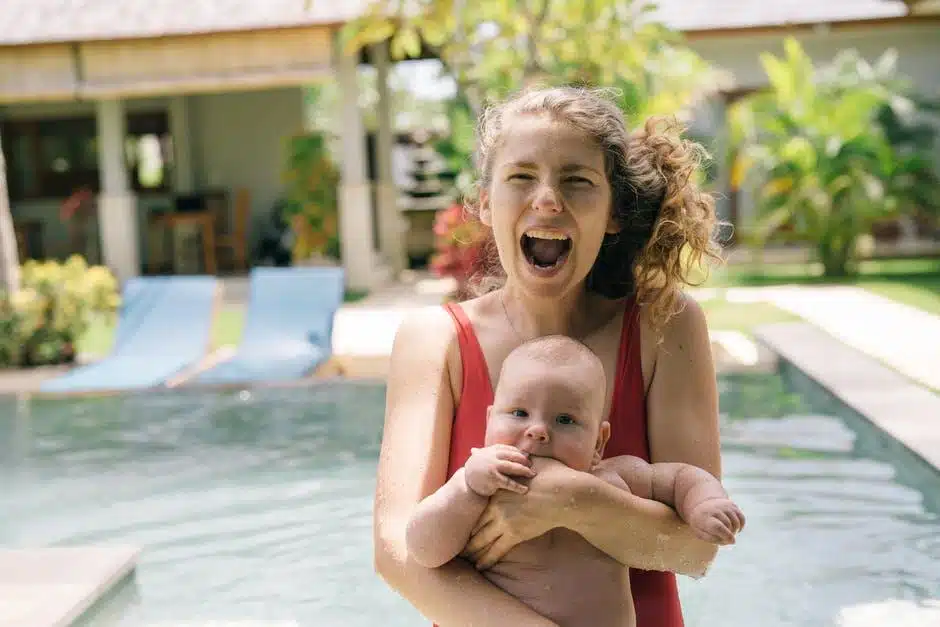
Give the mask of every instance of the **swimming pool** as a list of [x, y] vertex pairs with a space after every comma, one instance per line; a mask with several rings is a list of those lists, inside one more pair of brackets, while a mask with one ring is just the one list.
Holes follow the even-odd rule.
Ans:
[[[314, 626], [418, 625], [427, 624], [372, 573], [371, 512], [375, 465], [379, 448], [384, 389], [379, 385], [352, 383], [238, 393], [174, 393], [64, 401], [0, 402], [0, 481], [3, 485], [0, 545], [131, 543], [144, 546], [135, 581], [86, 623], [94, 627], [164, 625], [200, 620], [264, 620]], [[932, 609], [917, 606], [940, 597], [940, 518], [936, 501], [940, 479], [879, 448], [881, 439], [825, 403], [810, 404], [791, 394], [780, 376], [722, 378], [722, 423], [726, 485], [748, 514], [748, 527], [736, 546], [723, 550], [711, 573], [701, 581], [680, 580], [688, 627], [741, 626], [895, 625], [908, 611], [917, 627], [926, 627]], [[885, 608], [891, 621], [878, 617]]]

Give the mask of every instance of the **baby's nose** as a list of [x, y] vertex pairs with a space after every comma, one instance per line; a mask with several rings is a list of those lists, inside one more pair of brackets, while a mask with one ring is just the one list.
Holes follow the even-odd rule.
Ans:
[[542, 442], [546, 442], [548, 439], [548, 433], [544, 426], [540, 424], [536, 424], [529, 427], [526, 432], [526, 437]]

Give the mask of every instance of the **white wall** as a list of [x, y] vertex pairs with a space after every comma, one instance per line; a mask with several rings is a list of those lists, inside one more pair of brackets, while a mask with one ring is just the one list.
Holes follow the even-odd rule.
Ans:
[[[927, 91], [936, 91], [940, 86], [940, 39], [936, 24], [908, 25], [885, 26], [826, 31], [821, 29], [811, 33], [794, 34], [815, 62], [831, 61], [841, 49], [856, 48], [868, 61], [874, 61], [890, 47], [898, 51], [898, 70]], [[759, 87], [767, 84], [766, 76], [760, 63], [759, 54], [766, 51], [778, 56], [783, 54], [784, 34], [763, 34], [759, 35], [691, 38], [688, 42], [704, 59], [733, 73], [737, 84], [742, 87]]]
[[[196, 189], [222, 187], [233, 193], [237, 187], [246, 187], [251, 190], [253, 219], [258, 220], [263, 218], [284, 189], [282, 178], [284, 170], [286, 141], [292, 135], [303, 131], [303, 101], [301, 89], [297, 88], [191, 96], [190, 103], [190, 124]], [[253, 222], [251, 229], [251, 241], [255, 242], [258, 234]]]

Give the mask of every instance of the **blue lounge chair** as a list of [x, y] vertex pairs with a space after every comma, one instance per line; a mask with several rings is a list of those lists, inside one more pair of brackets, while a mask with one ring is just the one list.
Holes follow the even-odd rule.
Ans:
[[185, 385], [219, 385], [224, 386], [284, 382], [298, 379], [308, 375], [329, 359], [332, 353], [332, 333], [335, 314], [343, 301], [344, 289], [344, 273], [340, 267], [292, 267], [288, 268], [257, 268], [252, 271], [246, 324], [242, 339], [234, 356], [186, 381]]
[[72, 369], [64, 375], [45, 381], [40, 388], [41, 393], [74, 393], [116, 391], [142, 389], [158, 386], [204, 357], [210, 342], [210, 332], [217, 289], [217, 279], [206, 276], [178, 276], [174, 277], [140, 277], [129, 279], [125, 286], [114, 346], [111, 354], [99, 361]]

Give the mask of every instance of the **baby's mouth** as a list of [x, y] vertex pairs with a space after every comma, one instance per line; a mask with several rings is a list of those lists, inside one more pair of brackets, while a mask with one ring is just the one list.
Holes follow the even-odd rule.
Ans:
[[540, 229], [529, 229], [521, 238], [521, 248], [528, 262], [537, 268], [550, 269], [561, 265], [567, 257], [571, 249], [572, 243], [571, 239], [565, 235], [556, 231]]

